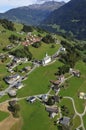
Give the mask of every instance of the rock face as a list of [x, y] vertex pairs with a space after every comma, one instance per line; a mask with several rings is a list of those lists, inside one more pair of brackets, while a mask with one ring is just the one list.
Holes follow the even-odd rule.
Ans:
[[53, 1], [49, 1], [47, 2], [46, 2], [42, 4], [35, 4], [27, 6], [17, 8], [13, 9], [10, 10], [4, 13], [2, 13], [0, 14], [0, 18], [4, 18], [10, 20], [23, 23], [30, 25], [39, 25], [39, 23], [45, 19], [50, 13], [56, 9], [57, 9], [66, 3], [62, 2], [57, 2]]
[[57, 10], [53, 11], [48, 17], [48, 18], [43, 21], [43, 24], [47, 24], [48, 26], [51, 25], [59, 25], [60, 29], [63, 29], [67, 31], [67, 32], [71, 31], [74, 35], [77, 38], [82, 39], [86, 39], [86, 0], [71, 0], [71, 1], [67, 3], [63, 6]]

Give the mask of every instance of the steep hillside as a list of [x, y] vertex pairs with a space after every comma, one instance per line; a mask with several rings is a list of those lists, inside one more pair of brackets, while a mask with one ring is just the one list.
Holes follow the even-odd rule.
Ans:
[[[74, 35], [77, 38], [82, 39], [86, 39], [86, 0], [81, 0], [75, 1], [77, 0], [72, 0], [66, 4], [57, 10], [56, 10], [49, 15], [49, 17], [45, 20], [43, 24], [47, 25], [46, 24], [49, 26], [50, 25], [59, 25], [59, 28], [62, 29], [67, 30], [65, 31], [69, 32], [71, 31]], [[54, 31], [58, 31], [57, 32], [59, 31], [56, 26], [56, 30], [54, 27]]]
[[53, 10], [57, 9], [66, 3], [62, 2], [48, 1], [50, 2], [46, 2], [42, 4], [35, 4], [28, 6], [21, 7], [13, 9], [10, 10], [4, 13], [2, 13], [0, 14], [0, 18], [3, 18], [18, 22], [20, 22], [26, 24], [33, 25], [37, 25], [47, 17]]

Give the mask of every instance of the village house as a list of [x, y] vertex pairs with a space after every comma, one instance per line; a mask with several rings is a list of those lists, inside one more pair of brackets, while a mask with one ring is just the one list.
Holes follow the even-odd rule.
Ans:
[[86, 93], [82, 92], [79, 93], [79, 98], [82, 99], [86, 99]]
[[52, 98], [54, 101], [56, 103], [60, 101], [60, 97], [58, 96], [52, 96]]
[[63, 117], [59, 120], [59, 123], [65, 126], [69, 126], [70, 122], [70, 118], [65, 116]]
[[23, 70], [23, 71], [27, 72], [31, 70], [31, 66], [26, 66], [28, 67], [24, 67]]
[[20, 89], [25, 86], [22, 84], [24, 83], [18, 82], [17, 82], [13, 87], [13, 88]]
[[27, 98], [26, 100], [31, 103], [34, 103], [36, 101], [36, 97], [34, 96]]
[[52, 87], [57, 86], [62, 82], [59, 80], [50, 80], [50, 84], [51, 82], [54, 86]]
[[21, 61], [20, 58], [14, 57], [13, 62], [18, 63], [22, 62]]
[[58, 109], [57, 106], [53, 106], [55, 107], [46, 107], [46, 111], [49, 112], [49, 116], [50, 118], [54, 118], [57, 114], [58, 113]]
[[13, 75], [5, 77], [5, 79], [4, 79], [6, 83], [11, 84], [12, 84], [19, 79], [20, 79], [20, 75], [18, 74], [14, 74], [16, 75]]
[[5, 47], [10, 50], [11, 49], [15, 46], [12, 44], [10, 44]]
[[60, 75], [59, 78], [58, 78], [61, 83], [64, 82], [65, 78], [64, 75]]
[[12, 97], [15, 97], [17, 95], [16, 90], [11, 89], [11, 90], [8, 91], [8, 95]]
[[44, 94], [45, 95], [41, 95], [43, 96], [41, 97], [43, 102], [47, 102], [48, 100], [48, 95]]
[[69, 73], [77, 77], [80, 77], [80, 71], [79, 70], [75, 70], [71, 68], [69, 69]]
[[9, 70], [14, 68], [18, 65], [16, 63], [12, 61], [11, 63], [7, 65], [7, 66]]
[[44, 59], [42, 61], [42, 65], [44, 66], [51, 62], [51, 56], [47, 56], [49, 55], [46, 53], [46, 57], [44, 57]]
[[66, 48], [62, 47], [60, 49], [61, 52], [65, 52], [66, 50]]
[[28, 62], [28, 58], [26, 57], [22, 58], [20, 58], [21, 62], [25, 63]]

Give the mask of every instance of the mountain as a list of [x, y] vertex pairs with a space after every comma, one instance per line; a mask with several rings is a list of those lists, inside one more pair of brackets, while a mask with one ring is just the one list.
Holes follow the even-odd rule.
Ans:
[[37, 25], [47, 17], [50, 13], [56, 9], [57, 9], [65, 4], [64, 2], [63, 2], [47, 1], [47, 2], [40, 4], [35, 4], [27, 6], [17, 8], [13, 9], [10, 10], [4, 13], [2, 13], [0, 14], [0, 18], [3, 18], [14, 21], [19, 22], [30, 25]]
[[[68, 32], [72, 34], [73, 33], [76, 38], [81, 39], [85, 39], [86, 41], [86, 0], [71, 0], [71, 1], [67, 3], [63, 6], [57, 10], [53, 11], [48, 17], [48, 18], [43, 21], [44, 26], [45, 25], [47, 24], [47, 27], [50, 27], [51, 32], [53, 30], [57, 32], [59, 32], [59, 30], [64, 30], [62, 29], [66, 30], [66, 33], [68, 33]], [[50, 25], [51, 27], [51, 25], [55, 27], [51, 29]], [[56, 30], [55, 28], [56, 26]], [[58, 29], [59, 28], [61, 29]]]

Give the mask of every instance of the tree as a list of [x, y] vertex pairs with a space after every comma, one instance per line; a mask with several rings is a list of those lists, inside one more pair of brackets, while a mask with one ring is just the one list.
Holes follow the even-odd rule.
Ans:
[[55, 101], [52, 97], [50, 97], [47, 102], [46, 104], [49, 105], [54, 105]]
[[16, 43], [14, 42], [18, 41], [21, 41], [21, 37], [15, 36], [17, 35], [12, 34], [9, 38], [10, 42]]
[[41, 46], [41, 42], [34, 42], [36, 43], [32, 44], [33, 47], [38, 48]]
[[48, 34], [44, 37], [43, 37], [42, 41], [48, 44], [51, 43], [55, 43], [55, 39], [51, 36], [53, 35]]
[[53, 44], [52, 43], [51, 48], [55, 48], [55, 45]]
[[20, 48], [15, 50], [9, 53], [19, 58], [22, 58], [27, 57], [29, 61], [30, 60], [32, 59], [32, 55], [31, 52], [30, 52], [28, 47], [22, 47], [24, 48]]
[[34, 28], [31, 26], [23, 25], [23, 27], [22, 31], [27, 32], [33, 32]]
[[9, 101], [9, 106], [10, 104], [9, 109], [12, 113], [14, 117], [19, 117], [20, 106], [15, 100], [13, 101]]
[[4, 28], [9, 30], [14, 31], [16, 30], [14, 26], [14, 23], [11, 21], [6, 20], [8, 19], [0, 19], [0, 22]]

